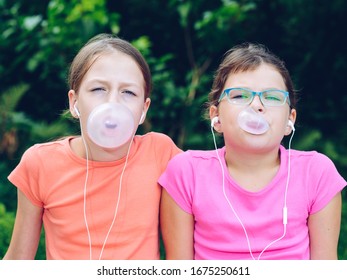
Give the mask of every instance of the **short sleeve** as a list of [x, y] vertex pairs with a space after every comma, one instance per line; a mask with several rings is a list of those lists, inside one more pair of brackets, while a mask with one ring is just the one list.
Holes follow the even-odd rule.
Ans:
[[161, 172], [163, 172], [167, 166], [169, 160], [173, 158], [177, 154], [182, 152], [182, 150], [178, 148], [172, 140], [171, 138], [164, 134], [160, 133], [152, 133], [150, 134], [154, 136], [154, 148], [156, 155], [157, 162], [159, 162], [159, 167], [161, 170]]
[[40, 171], [39, 164], [40, 160], [38, 158], [36, 146], [34, 146], [25, 151], [19, 163], [16, 167], [10, 174], [7, 179], [20, 190], [21, 190], [28, 199], [35, 205], [41, 207], [43, 206], [42, 200], [40, 199], [39, 190], [40, 179], [39, 172]]
[[193, 171], [192, 164], [189, 152], [185, 152], [175, 156], [168, 164], [167, 168], [164, 172], [159, 179], [159, 183], [169, 194], [179, 206], [182, 210], [192, 215], [192, 201], [194, 189], [195, 184]]
[[340, 175], [331, 159], [324, 155], [320, 153], [316, 153], [311, 162], [310, 167], [311, 170], [309, 171], [312, 176], [310, 180], [312, 184], [309, 195], [311, 203], [311, 207], [310, 212], [312, 214], [317, 212], [324, 208], [336, 194], [342, 190], [346, 186], [346, 182], [344, 178]]

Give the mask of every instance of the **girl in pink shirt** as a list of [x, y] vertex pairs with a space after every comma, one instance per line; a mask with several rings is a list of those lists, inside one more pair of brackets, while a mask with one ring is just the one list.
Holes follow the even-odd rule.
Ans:
[[82, 135], [48, 143], [35, 145], [26, 151], [19, 164], [9, 176], [9, 180], [18, 188], [18, 209], [12, 237], [5, 259], [34, 259], [37, 250], [42, 224], [45, 230], [46, 250], [47, 259], [159, 259], [159, 206], [161, 189], [157, 182], [159, 176], [165, 169], [168, 161], [180, 151], [168, 136], [158, 133], [148, 133], [142, 136], [135, 136], [138, 125], [142, 124], [150, 105], [151, 77], [149, 67], [139, 51], [126, 41], [106, 34], [101, 34], [91, 39], [79, 52], [71, 64], [69, 75], [69, 108], [73, 117], [79, 120]]
[[[295, 130], [296, 110], [296, 94], [288, 71], [281, 60], [261, 45], [249, 44], [241, 44], [227, 52], [216, 73], [212, 89], [209, 95], [208, 114], [211, 121], [211, 129], [223, 135], [225, 147], [210, 151], [188, 151], [178, 155], [171, 160], [165, 173], [160, 177], [159, 182], [164, 188], [161, 203], [161, 226], [167, 259], [336, 259], [341, 217], [341, 191], [346, 185], [346, 181], [340, 176], [331, 160], [324, 155], [317, 152], [303, 152], [290, 149], [291, 140]], [[283, 137], [291, 134], [288, 151], [281, 144]]]

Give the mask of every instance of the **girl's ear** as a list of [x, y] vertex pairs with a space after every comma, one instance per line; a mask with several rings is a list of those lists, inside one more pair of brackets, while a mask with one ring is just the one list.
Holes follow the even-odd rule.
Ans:
[[79, 118], [79, 112], [77, 106], [76, 107], [77, 101], [77, 96], [74, 90], [69, 90], [68, 94], [69, 104], [69, 108], [71, 115], [75, 118]]
[[296, 118], [296, 111], [295, 109], [291, 109], [290, 116], [289, 114], [288, 122], [286, 126], [285, 134], [286, 136], [291, 134], [293, 130], [294, 131], [295, 130], [295, 126], [294, 126]]
[[150, 98], [146, 98], [146, 101], [144, 103], [143, 109], [139, 123], [140, 126], [144, 121], [146, 117], [147, 112], [150, 106], [151, 100]]
[[210, 107], [209, 114], [211, 122], [211, 127], [213, 127], [217, 132], [221, 133], [220, 121], [218, 115], [218, 108], [214, 105]]

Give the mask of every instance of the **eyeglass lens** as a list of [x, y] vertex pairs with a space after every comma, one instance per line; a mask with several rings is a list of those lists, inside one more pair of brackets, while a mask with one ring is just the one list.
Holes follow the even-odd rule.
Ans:
[[285, 92], [278, 90], [268, 90], [257, 93], [247, 89], [237, 88], [234, 89], [229, 89], [231, 90], [227, 91], [226, 92], [227, 97], [231, 103], [236, 104], [248, 104], [252, 102], [255, 95], [259, 95], [260, 97], [261, 102], [265, 105], [272, 106], [279, 106], [284, 104], [286, 100], [287, 96]]

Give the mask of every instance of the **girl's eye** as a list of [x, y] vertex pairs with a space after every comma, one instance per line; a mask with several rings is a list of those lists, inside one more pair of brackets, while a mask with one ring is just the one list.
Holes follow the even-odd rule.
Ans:
[[244, 90], [242, 90], [234, 89], [229, 92], [229, 95], [232, 100], [233, 99], [249, 99], [250, 97], [250, 93]]
[[273, 96], [269, 95], [265, 97], [267, 100], [280, 101], [280, 98], [276, 97], [278, 96]]
[[135, 96], [137, 95], [133, 92], [129, 90], [125, 90], [121, 92], [127, 95], [130, 95]]
[[90, 91], [97, 93], [102, 93], [107, 91], [103, 88], [94, 88]]
[[231, 98], [235, 99], [245, 99], [249, 98], [247, 95], [243, 94], [238, 94], [240, 95], [236, 95]]

